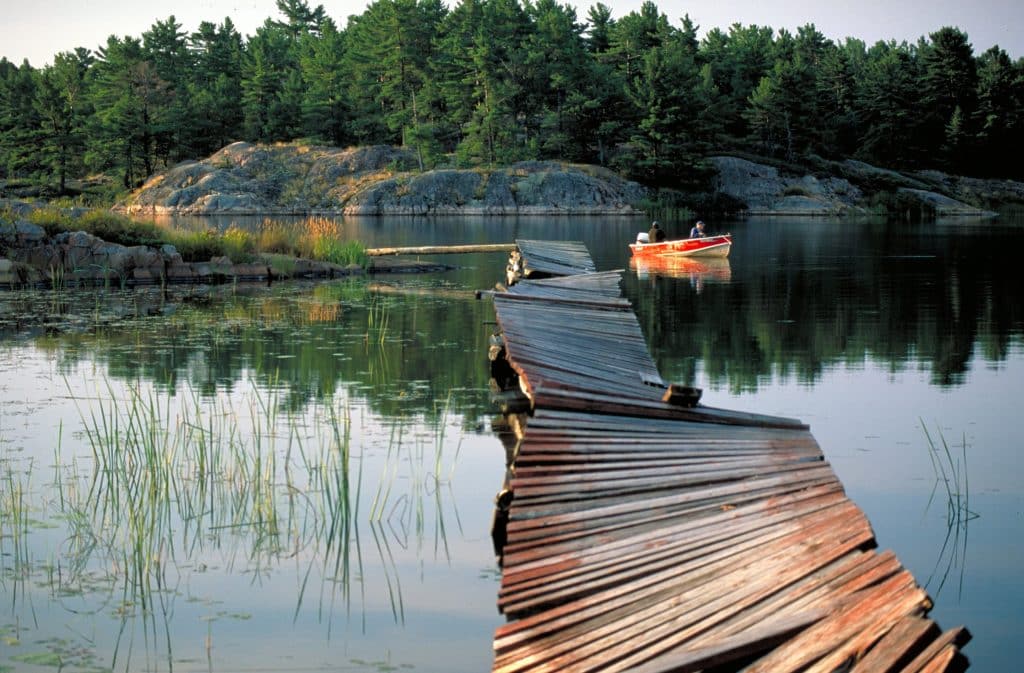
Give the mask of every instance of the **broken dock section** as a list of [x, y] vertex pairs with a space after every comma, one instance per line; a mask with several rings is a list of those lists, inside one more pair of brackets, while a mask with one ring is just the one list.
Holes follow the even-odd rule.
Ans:
[[[585, 270], [531, 280], [523, 277], [493, 298], [500, 335], [496, 363], [510, 368], [529, 409], [508, 423], [515, 431], [498, 540], [503, 573], [497, 604], [509, 621], [495, 631], [493, 670], [505, 673], [536, 671], [772, 671], [924, 672], [963, 670], [968, 665], [959, 648], [970, 638], [965, 628], [942, 632], [927, 616], [931, 600], [891, 551], [879, 552], [865, 514], [848, 498], [808, 427], [797, 420], [718, 409], [699, 404], [699, 393], [661, 380], [630, 304], [620, 295], [621, 272], [597, 273], [580, 258], [581, 245], [530, 241], [518, 250], [520, 268], [569, 267]], [[571, 255], [558, 263], [559, 250]]]

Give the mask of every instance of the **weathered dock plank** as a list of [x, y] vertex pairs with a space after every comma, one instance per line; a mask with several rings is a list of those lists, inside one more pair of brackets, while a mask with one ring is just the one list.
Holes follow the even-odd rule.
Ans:
[[797, 420], [664, 401], [667, 384], [659, 375], [635, 315], [619, 291], [620, 272], [595, 273], [581, 245], [520, 240], [521, 259], [561, 278], [522, 280], [493, 298], [505, 356], [529, 399], [530, 414], [515, 422], [517, 440], [506, 489], [512, 495], [503, 526], [502, 577], [497, 604], [510, 621], [495, 631], [493, 671], [642, 671], [646, 673], [707, 670], [766, 671], [946, 671], [967, 665], [959, 649], [970, 636], [963, 628], [942, 633], [926, 616], [932, 602], [890, 551], [878, 552], [867, 517], [847, 496], [808, 427]]

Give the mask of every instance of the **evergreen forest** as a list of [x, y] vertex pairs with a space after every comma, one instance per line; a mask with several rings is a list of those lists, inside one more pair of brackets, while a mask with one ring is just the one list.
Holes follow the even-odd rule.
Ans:
[[441, 0], [377, 0], [342, 25], [304, 0], [277, 0], [278, 16], [266, 19], [253, 35], [243, 37], [230, 20], [202, 23], [190, 33], [172, 15], [138, 36], [110, 36], [104, 45], [59, 52], [44, 68], [0, 58], [0, 180], [47, 186], [54, 193], [68, 193], [70, 180], [111, 175], [120, 189], [136, 187], [152, 174], [182, 160], [206, 157], [232, 141], [295, 142], [341, 146], [388, 144], [413, 149], [421, 169], [504, 165], [521, 160], [548, 159], [604, 165], [649, 185], [686, 189], [707, 175], [700, 158], [716, 152], [741, 152], [788, 162], [852, 158], [895, 169], [934, 168], [962, 175], [1024, 179], [1024, 59], [1013, 60], [997, 45], [978, 53], [960, 28], [944, 27], [913, 43], [889, 41], [868, 45], [852, 36], [836, 43], [808, 24], [793, 33], [753, 24], [711, 29], [701, 38], [689, 16], [670, 19], [651, 0], [622, 17], [598, 2], [581, 18], [573, 7], [550, 0], [458, 0], [449, 7]]

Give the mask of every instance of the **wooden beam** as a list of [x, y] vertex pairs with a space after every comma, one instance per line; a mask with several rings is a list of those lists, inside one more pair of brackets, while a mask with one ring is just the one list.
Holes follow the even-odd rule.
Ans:
[[410, 255], [475, 253], [488, 252], [508, 252], [516, 249], [516, 244], [510, 243], [508, 244], [486, 244], [439, 246], [392, 247], [380, 248], [373, 248], [365, 250], [368, 256]]

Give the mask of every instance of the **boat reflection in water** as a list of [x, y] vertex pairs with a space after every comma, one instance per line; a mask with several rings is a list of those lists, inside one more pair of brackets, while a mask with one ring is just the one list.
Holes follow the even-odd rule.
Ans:
[[705, 281], [728, 283], [731, 279], [731, 269], [728, 257], [665, 256], [653, 256], [649, 257], [632, 257], [629, 264], [636, 272], [639, 278], [644, 279], [650, 276], [665, 276], [675, 278], [688, 278], [699, 291]]

